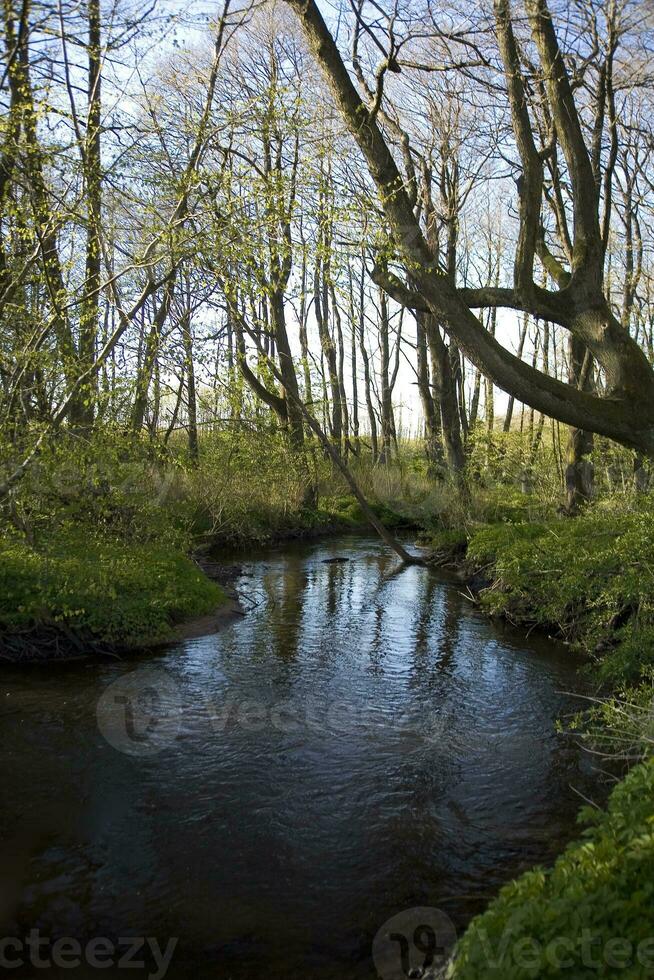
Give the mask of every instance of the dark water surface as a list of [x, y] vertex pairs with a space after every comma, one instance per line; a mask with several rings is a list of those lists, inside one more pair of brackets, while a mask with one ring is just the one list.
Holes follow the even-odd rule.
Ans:
[[[287, 547], [246, 560], [239, 581], [250, 611], [218, 633], [129, 661], [27, 669], [4, 668], [0, 671], [3, 873], [0, 913], [16, 936], [33, 926], [49, 937], [137, 936], [180, 937], [169, 977], [357, 979], [372, 976], [371, 939], [387, 918], [410, 906], [435, 906], [447, 912], [459, 929], [515, 871], [551, 857], [572, 834], [585, 776], [574, 744], [554, 734], [554, 719], [580, 704], [570, 693], [581, 688], [570, 657], [551, 642], [493, 626], [449, 582], [419, 566], [401, 570], [376, 540], [349, 538]], [[66, 969], [60, 975], [74, 977], [92, 973]], [[324, 563], [333, 556], [346, 556], [348, 562]]]

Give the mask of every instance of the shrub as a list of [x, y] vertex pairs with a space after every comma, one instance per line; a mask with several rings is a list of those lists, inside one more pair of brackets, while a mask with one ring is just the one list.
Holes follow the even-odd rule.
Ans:
[[[651, 977], [654, 973], [654, 760], [639, 765], [614, 789], [605, 812], [585, 807], [579, 818], [590, 825], [581, 840], [569, 846], [550, 870], [533, 869], [505, 887], [484, 913], [474, 919], [459, 943], [447, 975], [454, 980], [530, 980], [537, 977], [569, 976], [575, 980], [593, 976], [619, 976], [635, 980]], [[615, 944], [615, 940], [625, 940], [630, 950]]]

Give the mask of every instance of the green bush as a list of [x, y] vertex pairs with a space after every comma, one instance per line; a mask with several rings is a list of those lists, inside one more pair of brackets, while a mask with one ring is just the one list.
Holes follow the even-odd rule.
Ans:
[[64, 433], [50, 443], [46, 443], [38, 459], [17, 487], [13, 497], [15, 511], [37, 547], [63, 528], [85, 526], [111, 537], [123, 538], [131, 542], [166, 544], [177, 550], [186, 550], [190, 541], [191, 517], [180, 484], [184, 476], [183, 466], [146, 441], [111, 430], [99, 430], [90, 442]]
[[419, 535], [419, 543], [429, 547], [435, 557], [442, 559], [453, 559], [462, 557], [466, 552], [468, 545], [468, 536], [465, 531], [458, 529], [440, 529]]
[[[569, 732], [578, 733], [594, 752], [614, 762], [633, 764], [651, 756], [654, 751], [654, 668], [643, 667], [643, 680], [636, 686], [622, 685], [614, 690], [611, 697], [594, 699], [591, 707], [575, 715], [566, 727]], [[563, 724], [559, 722], [559, 730], [564, 730]]]
[[539, 977], [566, 977], [577, 979], [594, 976], [619, 977], [638, 980], [654, 976], [654, 760], [636, 766], [613, 791], [606, 812], [585, 807], [579, 819], [591, 824], [580, 841], [569, 846], [550, 870], [533, 869], [505, 887], [484, 913], [474, 919], [459, 943], [447, 976], [453, 980], [526, 980]]

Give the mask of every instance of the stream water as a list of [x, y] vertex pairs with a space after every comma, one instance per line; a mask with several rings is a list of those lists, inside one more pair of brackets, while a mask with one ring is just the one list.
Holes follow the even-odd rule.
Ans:
[[[443, 910], [459, 930], [514, 873], [555, 855], [574, 832], [574, 817], [589, 776], [573, 742], [554, 733], [555, 718], [579, 707], [580, 684], [570, 656], [556, 643], [491, 624], [445, 577], [416, 566], [397, 570], [397, 561], [375, 540], [354, 537], [287, 546], [247, 557], [237, 583], [248, 611], [217, 633], [128, 660], [0, 670], [2, 793], [0, 809], [3, 935], [20, 936], [35, 926], [44, 937], [139, 937], [178, 938], [168, 976], [284, 980], [375, 977], [370, 944], [383, 923], [399, 911], [423, 905]], [[110, 968], [94, 971], [87, 965], [61, 976], [115, 975]], [[33, 976], [28, 965], [15, 976]]]

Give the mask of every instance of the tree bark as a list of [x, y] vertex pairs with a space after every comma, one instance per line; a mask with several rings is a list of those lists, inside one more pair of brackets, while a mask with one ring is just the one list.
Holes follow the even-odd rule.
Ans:
[[[576, 514], [581, 507], [592, 499], [594, 487], [594, 467], [590, 457], [594, 447], [594, 439], [593, 434], [577, 427], [570, 427], [566, 452], [566, 468], [565, 472], [566, 494], [566, 508], [569, 514]], [[592, 371], [590, 354], [583, 344], [574, 337], [569, 338], [569, 384], [588, 388], [592, 387]]]
[[431, 389], [428, 356], [427, 337], [424, 321], [426, 314], [422, 313], [416, 313], [417, 355], [417, 382], [425, 423], [425, 451], [428, 463], [429, 472], [433, 475], [442, 475], [442, 469], [443, 457], [441, 445], [440, 408], [437, 408]]
[[[357, 92], [315, 0], [286, 0], [296, 13], [313, 52], [324, 73], [339, 110], [357, 142], [380, 195], [388, 225], [405, 264], [418, 288], [413, 290], [391, 274], [378, 280], [403, 305], [433, 313], [469, 360], [498, 385], [528, 405], [567, 424], [593, 431], [654, 456], [654, 373], [639, 345], [621, 329], [603, 293], [603, 248], [599, 226], [597, 192], [572, 91], [545, 0], [526, 0], [529, 17], [547, 83], [547, 95], [571, 178], [575, 223], [572, 267], [568, 282], [554, 291], [535, 286], [531, 264], [539, 238], [540, 195], [535, 208], [537, 179], [532, 179], [524, 193], [532, 203], [521, 205], [521, 246], [517, 253], [513, 288], [484, 287], [480, 289], [456, 288], [446, 276], [434, 271], [432, 253], [422, 233], [398, 167], [378, 125], [374, 109], [366, 106]], [[602, 397], [556, 380], [520, 361], [489, 334], [471, 310], [496, 305], [522, 310], [564, 326], [585, 343], [605, 373], [610, 397]], [[519, 141], [527, 127], [514, 112], [514, 133]], [[514, 74], [514, 65], [506, 61], [507, 76]]]

